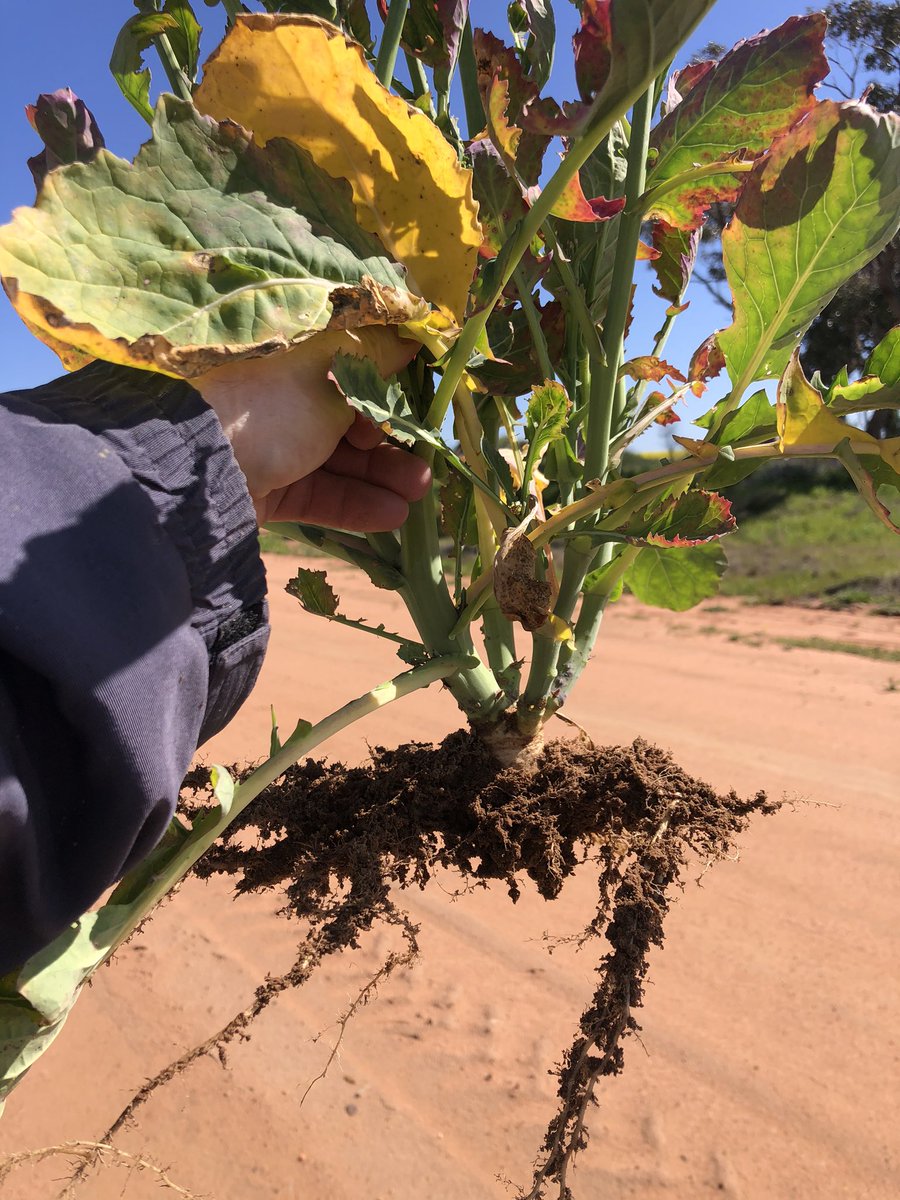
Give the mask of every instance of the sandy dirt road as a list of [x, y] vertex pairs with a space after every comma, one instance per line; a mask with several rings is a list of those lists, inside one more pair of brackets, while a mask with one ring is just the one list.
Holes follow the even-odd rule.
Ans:
[[[669, 747], [685, 768], [721, 788], [788, 794], [797, 804], [755, 825], [743, 838], [740, 862], [725, 862], [686, 889], [670, 918], [667, 946], [652, 960], [642, 1039], [628, 1044], [626, 1074], [606, 1086], [591, 1121], [592, 1141], [574, 1176], [576, 1200], [895, 1200], [900, 1194], [900, 1074], [897, 928], [900, 917], [900, 664], [784, 645], [808, 636], [900, 648], [900, 620], [713, 603], [684, 616], [648, 612], [626, 602], [610, 612], [603, 644], [567, 711], [599, 742], [627, 742], [640, 735]], [[232, 1048], [227, 1071], [209, 1057], [153, 1097], [119, 1145], [167, 1167], [171, 1178], [189, 1193], [219, 1200], [500, 1200], [525, 1181], [554, 1102], [552, 1068], [590, 994], [599, 946], [549, 951], [541, 935], [575, 933], [592, 914], [593, 884], [584, 871], [552, 905], [528, 892], [515, 908], [499, 891], [453, 898], [450, 877], [407, 900], [421, 931], [422, 958], [411, 971], [395, 975], [348, 1027], [337, 1059], [299, 1107], [306, 1086], [324, 1067], [337, 1034], [336, 1020], [397, 941], [391, 932], [373, 933], [357, 953], [327, 963], [304, 990], [284, 996], [260, 1018], [251, 1041]], [[0, 1128], [0, 1153], [99, 1135], [142, 1081], [245, 1004], [264, 975], [289, 966], [297, 936], [271, 896], [232, 901], [225, 882], [189, 883], [82, 999], [59, 1042], [11, 1100]], [[264, 754], [270, 702], [286, 728], [300, 715], [315, 720], [398, 670], [389, 645], [309, 618], [281, 590], [292, 562], [269, 561], [275, 635], [262, 680], [237, 720], [203, 752], [212, 762]], [[358, 763], [371, 745], [440, 738], [458, 723], [450, 698], [436, 687], [383, 710], [330, 744], [330, 755]], [[346, 612], [411, 632], [391, 595], [363, 590], [348, 571], [331, 571]], [[151, 1174], [108, 1170], [91, 1178], [80, 1194], [95, 1200], [165, 1196]], [[5, 1200], [55, 1197], [65, 1172], [59, 1160], [15, 1173], [0, 1190]]]

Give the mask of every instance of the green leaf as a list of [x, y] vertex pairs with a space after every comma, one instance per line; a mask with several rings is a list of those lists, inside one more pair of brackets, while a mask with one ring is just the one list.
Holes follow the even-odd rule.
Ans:
[[[765, 392], [761, 390], [752, 395], [736, 410], [724, 416], [722, 425], [708, 441], [721, 448], [764, 443], [773, 440], [776, 435], [776, 410]], [[767, 460], [728, 461], [721, 456], [703, 476], [703, 485], [714, 490], [732, 486], [758, 469]], [[709, 429], [716, 420], [719, 409], [719, 405], [693, 423]], [[721, 401], [722, 407], [728, 402]]]
[[570, 404], [565, 388], [559, 382], [548, 380], [533, 390], [525, 414], [525, 436], [529, 445], [524, 469], [523, 490], [526, 495], [534, 473], [546, 452], [555, 442], [564, 437]]
[[503, 506], [503, 502], [495, 491], [476, 476], [443, 439], [438, 431], [425, 425], [416, 418], [396, 378], [386, 381], [371, 362], [340, 352], [334, 358], [330, 375], [350, 405], [376, 424], [385, 428], [395, 439], [409, 446], [420, 440], [434, 448], [467, 479]]
[[[649, 192], [700, 166], [723, 161], [739, 153], [744, 157], [755, 157], [767, 150], [775, 135], [789, 127], [811, 107], [814, 87], [830, 70], [822, 48], [827, 19], [822, 12], [787, 19], [779, 28], [741, 42], [700, 77], [681, 102], [669, 112], [651, 134], [651, 150], [657, 151], [646, 180]], [[698, 228], [708, 207], [715, 201], [733, 201], [740, 188], [742, 177], [724, 173], [684, 183], [656, 199], [647, 213], [680, 230]]]
[[175, 23], [168, 35], [175, 55], [189, 83], [193, 84], [196, 78], [198, 65], [201, 29], [190, 4], [189, 0], [166, 0], [161, 11], [172, 17]]
[[551, 0], [513, 0], [508, 9], [508, 17], [513, 31], [520, 34], [527, 31], [528, 36], [523, 53], [530, 77], [539, 89], [549, 80], [553, 63], [556, 38], [555, 20]]
[[884, 384], [891, 385], [900, 384], [900, 324], [892, 328], [873, 351], [865, 368], [865, 374], [878, 376]]
[[299, 568], [295, 576], [287, 583], [285, 590], [300, 601], [302, 607], [309, 613], [380, 637], [398, 644], [415, 657], [406, 661], [422, 661], [428, 654], [425, 645], [386, 630], [385, 625], [371, 626], [362, 619], [351, 619], [337, 611], [339, 599], [327, 581], [326, 572]]
[[583, 123], [592, 125], [629, 104], [648, 88], [671, 60], [706, 13], [713, 7], [715, 0], [643, 0], [639, 5], [632, 0], [585, 0], [581, 8], [582, 24], [574, 39], [576, 77], [583, 97], [589, 104]]
[[407, 290], [403, 270], [388, 259], [378, 241], [358, 227], [348, 185], [320, 171], [308, 154], [285, 139], [272, 139], [261, 149], [241, 127], [201, 117], [191, 105], [166, 94], [157, 106], [153, 139], [141, 149], [133, 166], [103, 150], [93, 162], [58, 169], [42, 190], [33, 209], [17, 209], [12, 222], [0, 230], [0, 275], [20, 315], [56, 340], [108, 360], [190, 377], [225, 361], [291, 347], [317, 331], [399, 323], [422, 313], [422, 302]]
[[772, 150], [748, 176], [732, 220], [722, 236], [725, 267], [734, 298], [734, 323], [717, 335], [734, 387], [729, 407], [733, 409], [752, 380], [780, 375], [809, 325], [843, 283], [880, 252], [900, 225], [900, 116], [878, 113], [864, 104], [838, 104], [823, 100], [794, 128], [776, 141]]
[[125, 22], [115, 42], [109, 65], [112, 74], [125, 97], [148, 123], [153, 124], [153, 112], [149, 99], [151, 72], [143, 63], [143, 53], [158, 34], [178, 29], [178, 22], [170, 12], [152, 12], [134, 16]]
[[648, 605], [680, 612], [688, 609], [717, 593], [727, 564], [724, 554], [717, 544], [690, 547], [662, 549], [650, 546], [640, 549], [625, 577], [626, 584], [639, 600]]
[[589, 573], [585, 578], [582, 589], [584, 594], [605, 597], [608, 603], [612, 603], [620, 599], [623, 593], [625, 576], [638, 551], [634, 548], [621, 548], [609, 562]]
[[327, 580], [326, 572], [300, 568], [294, 578], [288, 583], [286, 590], [298, 600], [306, 611], [316, 615], [331, 617], [337, 613], [338, 597]]
[[828, 406], [832, 411], [842, 415], [879, 409], [900, 409], [900, 326], [895, 326], [886, 335], [882, 341], [873, 351], [866, 365], [862, 378], [850, 382], [845, 368], [835, 379], [825, 399]]

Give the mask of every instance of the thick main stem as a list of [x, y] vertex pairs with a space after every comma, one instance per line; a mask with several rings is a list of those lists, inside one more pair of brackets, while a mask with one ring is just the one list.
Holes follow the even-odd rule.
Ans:
[[[453, 632], [458, 616], [445, 579], [438, 537], [433, 495], [429, 491], [422, 499], [410, 504], [410, 514], [401, 531], [401, 567], [408, 588], [407, 601], [410, 613], [424, 643], [433, 654], [476, 654], [468, 629], [455, 636]], [[491, 671], [476, 657], [474, 665], [459, 673], [450, 686], [455, 698], [468, 717], [475, 722], [488, 719], [503, 706], [502, 695]], [[433, 454], [430, 448], [420, 445], [416, 452], [429, 462]]]

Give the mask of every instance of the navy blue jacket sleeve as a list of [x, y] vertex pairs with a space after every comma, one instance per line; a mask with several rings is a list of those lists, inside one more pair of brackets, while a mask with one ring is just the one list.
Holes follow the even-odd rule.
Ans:
[[215, 415], [189, 385], [146, 372], [95, 364], [55, 383], [0, 397], [0, 977], [51, 940], [159, 841], [173, 812], [181, 781], [196, 747], [228, 721], [253, 686], [268, 637], [264, 576], [254, 515], [246, 485]]

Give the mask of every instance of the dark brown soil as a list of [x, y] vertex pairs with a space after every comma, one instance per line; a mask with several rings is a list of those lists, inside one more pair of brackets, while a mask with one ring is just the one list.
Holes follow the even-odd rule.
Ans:
[[[622, 1070], [622, 1037], [639, 1029], [632, 1011], [641, 1005], [649, 948], [663, 942], [663, 920], [688, 863], [704, 866], [728, 853], [752, 814], [776, 811], [763, 792], [745, 801], [732, 792], [724, 796], [683, 772], [665, 751], [639, 740], [630, 747], [596, 748], [583, 743], [553, 742], [525, 766], [501, 767], [478, 739], [461, 730], [436, 747], [413, 744], [373, 751], [371, 766], [351, 769], [312, 761], [296, 766], [258, 798], [196, 868], [202, 878], [221, 871], [237, 876], [237, 892], [282, 889], [285, 914], [301, 918], [309, 930], [292, 973], [259, 988], [252, 1016], [285, 986], [302, 982], [326, 954], [357, 944], [359, 936], [379, 920], [401, 925], [414, 948], [415, 930], [394, 898], [399, 887], [424, 886], [437, 868], [454, 868], [470, 885], [502, 881], [514, 902], [527, 876], [543, 896], [551, 900], [579, 863], [589, 859], [598, 871], [599, 910], [583, 937], [605, 934], [610, 947], [598, 966], [599, 983], [559, 1070], [559, 1108], [548, 1128], [528, 1200], [553, 1194], [571, 1200], [567, 1177], [574, 1154], [586, 1144], [585, 1116], [598, 1078]], [[220, 1046], [249, 1024], [246, 1012], [222, 1032]]]

